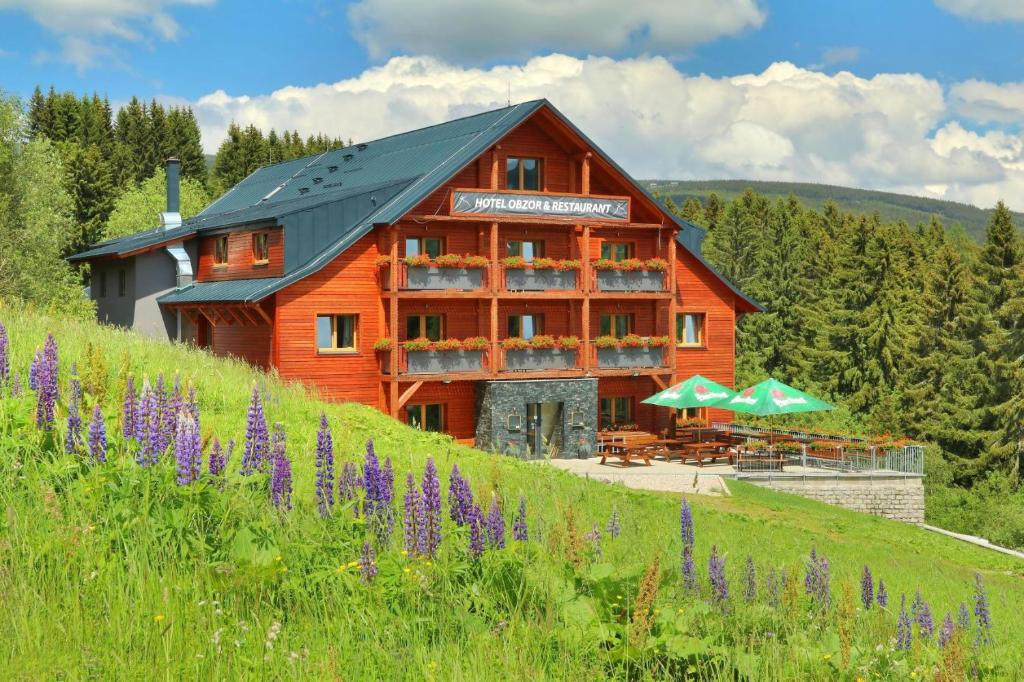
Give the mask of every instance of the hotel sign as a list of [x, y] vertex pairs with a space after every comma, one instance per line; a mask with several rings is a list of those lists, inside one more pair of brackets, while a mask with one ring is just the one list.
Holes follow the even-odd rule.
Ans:
[[629, 198], [623, 198], [569, 195], [536, 194], [517, 192], [484, 192], [455, 190], [453, 199], [452, 214], [516, 216], [536, 216], [560, 218], [629, 221]]

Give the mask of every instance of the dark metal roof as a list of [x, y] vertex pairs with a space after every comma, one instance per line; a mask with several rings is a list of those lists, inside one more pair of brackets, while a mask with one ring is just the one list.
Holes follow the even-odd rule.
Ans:
[[164, 295], [157, 299], [158, 303], [168, 304], [218, 302], [253, 302], [252, 294], [278, 278], [265, 278], [263, 279], [245, 279], [195, 283]]

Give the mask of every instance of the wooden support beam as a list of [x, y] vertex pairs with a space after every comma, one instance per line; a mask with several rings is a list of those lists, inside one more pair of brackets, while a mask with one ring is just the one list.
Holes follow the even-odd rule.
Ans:
[[590, 293], [591, 289], [590, 242], [590, 224], [582, 226], [582, 243], [580, 247], [582, 266], [581, 270], [583, 297], [581, 314], [583, 365], [584, 370], [589, 371], [591, 367], [592, 351], [590, 343]]
[[490, 190], [497, 190], [499, 186], [499, 158], [498, 151], [501, 145], [497, 145], [491, 149], [491, 169], [489, 183]]
[[665, 390], [670, 386], [662, 378], [661, 376], [655, 374], [650, 376], [656, 385], [658, 386], [660, 390]]
[[668, 287], [671, 296], [668, 307], [668, 329], [671, 376], [671, 381], [673, 385], [677, 382], [677, 355], [676, 320], [678, 309], [678, 292], [676, 268], [677, 264], [677, 244], [674, 231], [669, 235], [667, 259], [670, 265], [666, 276], [669, 278]]
[[423, 380], [420, 380], [415, 382], [401, 394], [398, 400], [398, 410], [405, 406], [423, 384]]
[[217, 318], [210, 313], [205, 307], [200, 306], [196, 308], [202, 316], [206, 318], [211, 326], [216, 327], [218, 323]]
[[[398, 330], [399, 320], [399, 300], [395, 295], [389, 298], [389, 336], [392, 340], [392, 349], [390, 353], [390, 377], [397, 380], [399, 368], [399, 334]], [[389, 228], [389, 244], [391, 291], [398, 291], [398, 256], [399, 250], [397, 226], [393, 225]], [[397, 419], [399, 415], [398, 394], [398, 384], [396, 380], [391, 382], [389, 399], [391, 416]]]
[[250, 309], [259, 314], [262, 319], [269, 325], [273, 326], [273, 320], [263, 308], [259, 303], [250, 304]]
[[590, 151], [584, 154], [581, 165], [581, 194], [586, 195], [590, 195], [590, 162], [592, 154]]

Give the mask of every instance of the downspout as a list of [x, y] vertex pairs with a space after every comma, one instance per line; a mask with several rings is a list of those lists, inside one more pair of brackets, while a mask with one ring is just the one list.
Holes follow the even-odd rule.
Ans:
[[[166, 211], [160, 214], [161, 229], [165, 231], [180, 227], [182, 223], [180, 212], [180, 161], [174, 157], [166, 160]], [[176, 274], [176, 288], [180, 289], [193, 284], [193, 269], [191, 260], [182, 242], [175, 242], [167, 245], [165, 249], [175, 262]], [[182, 315], [180, 309], [176, 311], [176, 341], [182, 341]]]
[[[175, 262], [176, 274], [176, 288], [181, 289], [191, 285], [193, 281], [193, 269], [191, 260], [182, 241], [166, 245], [165, 249]], [[182, 341], [182, 314], [180, 309], [176, 311], [176, 341]]]

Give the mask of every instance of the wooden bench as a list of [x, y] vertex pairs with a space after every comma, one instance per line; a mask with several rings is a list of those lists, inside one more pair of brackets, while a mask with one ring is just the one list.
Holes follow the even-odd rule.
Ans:
[[627, 467], [633, 459], [641, 459], [647, 466], [651, 466], [651, 457], [665, 453], [665, 446], [654, 443], [659, 439], [652, 434], [634, 436], [621, 442], [607, 442], [601, 453], [600, 464], [605, 465], [608, 457], [616, 457]]

